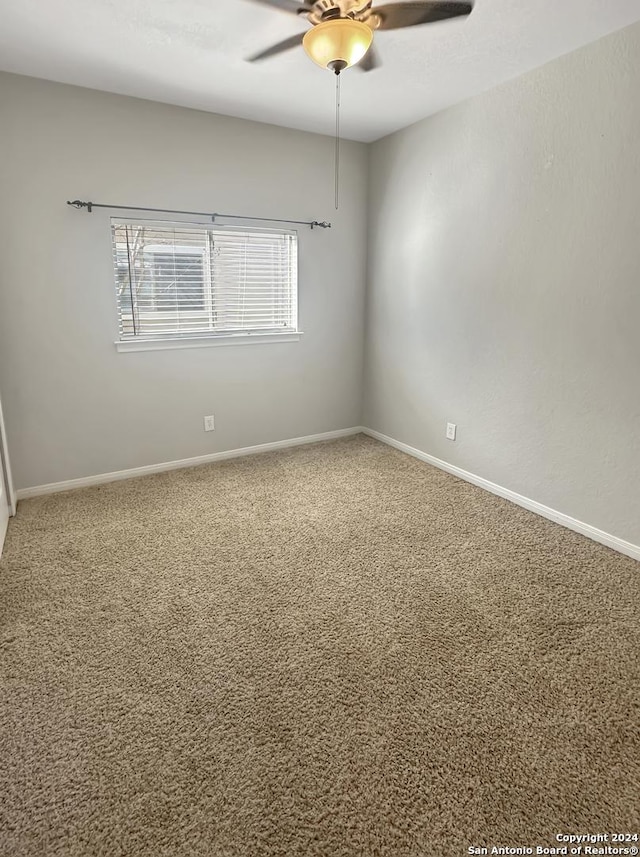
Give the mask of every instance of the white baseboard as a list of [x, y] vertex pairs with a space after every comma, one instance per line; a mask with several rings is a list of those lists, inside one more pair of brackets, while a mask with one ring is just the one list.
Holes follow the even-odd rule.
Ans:
[[3, 550], [6, 533], [7, 531], [8, 520], [3, 517], [0, 521], [0, 558], [1, 560]]
[[362, 432], [384, 443], [479, 487], [489, 492], [512, 502], [526, 509], [634, 559], [640, 560], [640, 546], [628, 542], [523, 496], [428, 454], [369, 428], [362, 428]]
[[23, 500], [45, 495], [104, 484], [115, 481], [125, 480], [162, 472], [193, 467], [209, 463], [272, 451], [337, 439], [357, 434], [364, 430], [360, 427], [350, 428], [252, 446], [209, 454], [192, 458], [161, 463], [124, 470], [26, 488], [17, 490], [17, 500]]
[[202, 456], [91, 476], [17, 490], [17, 499], [20, 500], [123, 480], [245, 456], [337, 439], [361, 433], [371, 437], [496, 495], [625, 555], [640, 561], [640, 547], [596, 528], [462, 469], [367, 427], [353, 427], [345, 429], [209, 454]]

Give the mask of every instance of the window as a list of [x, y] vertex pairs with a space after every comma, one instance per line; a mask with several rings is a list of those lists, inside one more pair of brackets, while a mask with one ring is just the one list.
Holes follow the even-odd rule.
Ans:
[[297, 236], [295, 232], [258, 230], [197, 224], [112, 220], [113, 255], [121, 342], [133, 342], [201, 337], [218, 337], [258, 334], [293, 333], [297, 332]]

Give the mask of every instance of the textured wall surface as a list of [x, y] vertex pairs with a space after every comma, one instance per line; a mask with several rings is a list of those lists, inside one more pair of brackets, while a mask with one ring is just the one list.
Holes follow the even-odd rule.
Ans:
[[[0, 75], [0, 250], [0, 380], [16, 486], [20, 488], [358, 425], [361, 411], [368, 148], [361, 144], [344, 143], [340, 211], [333, 210], [333, 141], [329, 138], [11, 75]], [[332, 230], [299, 229], [301, 342], [134, 353], [116, 353], [117, 330], [108, 211], [78, 212], [67, 207], [65, 201], [76, 197], [105, 202], [334, 222]], [[216, 433], [203, 433], [203, 415], [216, 415]]]
[[[381, 141], [372, 148], [364, 424], [503, 486], [634, 543], [640, 543], [640, 244], [638, 238], [640, 187], [640, 26], [636, 25]], [[445, 440], [446, 421], [458, 423], [458, 442]]]

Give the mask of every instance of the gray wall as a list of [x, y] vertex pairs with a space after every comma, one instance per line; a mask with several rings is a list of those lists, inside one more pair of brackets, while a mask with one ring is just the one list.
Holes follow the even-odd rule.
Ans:
[[[370, 219], [364, 424], [440, 458], [633, 543], [640, 543], [640, 80], [640, 25], [636, 25], [374, 144], [370, 164]], [[445, 439], [446, 421], [458, 423], [459, 439], [455, 444]]]
[[[16, 488], [25, 487], [359, 425], [361, 410], [366, 236], [367, 146], [345, 142], [342, 152], [342, 187], [339, 213], [333, 206], [333, 142], [330, 138], [17, 76], [0, 73], [0, 375]], [[299, 230], [301, 342], [118, 354], [114, 346], [117, 333], [108, 212], [83, 213], [69, 209], [64, 202], [75, 197], [123, 204], [333, 221], [333, 230]], [[201, 417], [214, 413], [217, 432], [204, 434]]]
[[[341, 210], [333, 212], [332, 139], [0, 73], [0, 373], [15, 480], [19, 488], [357, 425], [368, 426], [622, 538], [640, 544], [640, 244], [638, 237], [640, 186], [640, 26], [635, 26], [372, 145], [344, 144]], [[333, 231], [300, 231], [300, 343], [118, 354], [107, 213], [76, 213], [63, 204], [69, 197], [298, 218], [333, 219]], [[363, 345], [367, 186], [370, 194], [365, 399], [362, 411]], [[216, 414], [217, 432], [203, 433], [202, 415]], [[458, 442], [445, 441], [445, 422], [458, 423]]]

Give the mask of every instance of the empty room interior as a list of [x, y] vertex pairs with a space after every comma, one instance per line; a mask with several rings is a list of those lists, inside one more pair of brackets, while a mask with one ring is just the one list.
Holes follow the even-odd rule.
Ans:
[[461, 857], [465, 855], [637, 855], [640, 841], [640, 4], [635, 0], [416, 0], [47, 0], [0, 1], [0, 854], [4, 857]]

